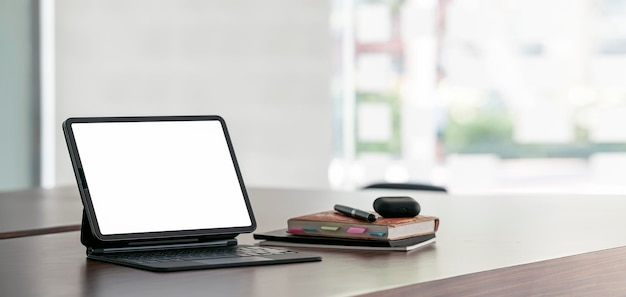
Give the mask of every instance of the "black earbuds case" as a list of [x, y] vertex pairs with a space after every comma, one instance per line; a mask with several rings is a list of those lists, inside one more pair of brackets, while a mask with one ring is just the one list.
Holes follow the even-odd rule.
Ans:
[[418, 202], [412, 198], [407, 196], [400, 197], [380, 197], [376, 199], [373, 203], [373, 207], [376, 212], [383, 217], [388, 218], [408, 217], [412, 217], [416, 216], [421, 212], [421, 208]]

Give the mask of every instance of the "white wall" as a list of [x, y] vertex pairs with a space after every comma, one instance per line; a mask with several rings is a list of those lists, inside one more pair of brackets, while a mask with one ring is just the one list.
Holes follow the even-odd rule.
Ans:
[[56, 140], [57, 185], [75, 183], [60, 126], [61, 121], [70, 116], [92, 116], [218, 114], [226, 118], [247, 186], [328, 187], [327, 168], [331, 155], [331, 110], [330, 79], [331, 75], [330, 1], [288, 0], [240, 0], [234, 1], [178, 0], [57, 0], [56, 4], [57, 122], [59, 127]]

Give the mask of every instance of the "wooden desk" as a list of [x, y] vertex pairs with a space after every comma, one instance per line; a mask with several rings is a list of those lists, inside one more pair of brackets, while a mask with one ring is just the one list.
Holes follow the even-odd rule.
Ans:
[[5, 192], [0, 192], [0, 239], [79, 230], [80, 224], [82, 204], [81, 204], [77, 188], [74, 186], [51, 190], [33, 189], [21, 191]]
[[496, 297], [505, 296], [624, 296], [626, 292], [626, 247], [617, 248], [528, 264], [498, 269], [412, 285], [384, 291], [375, 292], [362, 296], [462, 296], [466, 297], [477, 296], [485, 297], [492, 296]]
[[[458, 295], [488, 290], [476, 284], [498, 285], [501, 289], [511, 285], [500, 281], [499, 275], [515, 276], [528, 269], [526, 281], [540, 281], [545, 274], [551, 274], [557, 280], [562, 277], [577, 277], [583, 281], [598, 270], [580, 269], [591, 267], [577, 260], [589, 255], [579, 255], [573, 260], [564, 257], [626, 245], [626, 235], [621, 229], [626, 223], [622, 211], [626, 206], [626, 197], [616, 196], [523, 195], [493, 196], [452, 196], [401, 191], [394, 194], [410, 194], [420, 202], [424, 213], [440, 216], [441, 224], [436, 245], [408, 253], [317, 250], [307, 249], [323, 256], [323, 262], [168, 273], [155, 273], [87, 260], [77, 232], [8, 239], [0, 241], [0, 296], [170, 296], [174, 295], [195, 296], [341, 296], [373, 293], [388, 295], [414, 295], [422, 290], [433, 293], [441, 292], [442, 286], [453, 288], [456, 283], [475, 287], [473, 291], [449, 291]], [[378, 191], [351, 193], [343, 192], [261, 189], [249, 189], [250, 196], [260, 232], [284, 227], [287, 217], [329, 209], [337, 202], [363, 208], [371, 208], [372, 201], [384, 192]], [[599, 257], [605, 259], [626, 254], [622, 249], [601, 252]], [[562, 261], [549, 273], [541, 273], [552, 261]], [[246, 234], [239, 237], [241, 243], [253, 243], [252, 235]], [[620, 275], [623, 270], [613, 271], [610, 265], [598, 267]], [[481, 283], [479, 279], [493, 279]]]

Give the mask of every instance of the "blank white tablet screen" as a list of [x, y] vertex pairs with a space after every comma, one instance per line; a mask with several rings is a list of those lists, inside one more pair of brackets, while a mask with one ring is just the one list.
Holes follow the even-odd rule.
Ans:
[[72, 128], [76, 144], [100, 230], [103, 235], [237, 227], [251, 226], [251, 220], [220, 121], [215, 120], [199, 121], [110, 122], [100, 123], [73, 123]]

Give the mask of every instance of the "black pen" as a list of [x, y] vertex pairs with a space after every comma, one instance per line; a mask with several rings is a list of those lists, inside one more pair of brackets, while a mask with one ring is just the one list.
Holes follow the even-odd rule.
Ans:
[[375, 222], [377, 219], [375, 215], [371, 213], [361, 210], [346, 206], [337, 204], [334, 206], [334, 210], [348, 216], [370, 222]]

